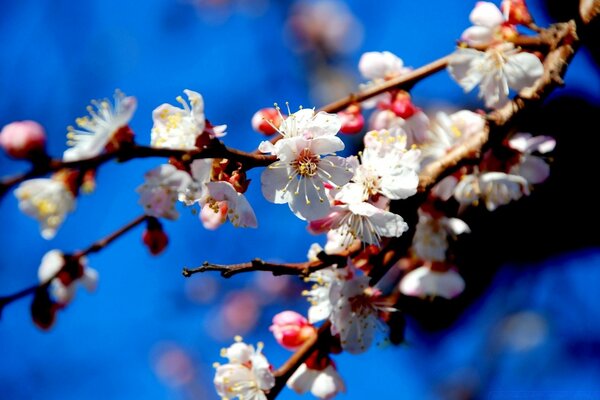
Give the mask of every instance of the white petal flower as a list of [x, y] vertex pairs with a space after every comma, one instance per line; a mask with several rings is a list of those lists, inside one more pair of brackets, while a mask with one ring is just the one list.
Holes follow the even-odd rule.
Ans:
[[[332, 208], [332, 212], [326, 217], [311, 224], [311, 229], [314, 233], [327, 231], [331, 229], [337, 230], [338, 234], [345, 237], [343, 241], [345, 247], [350, 246], [356, 239], [368, 244], [380, 245], [379, 244], [382, 237], [398, 237], [409, 228], [401, 216], [379, 208], [369, 203], [360, 201], [356, 202], [352, 202], [338, 205]], [[362, 189], [359, 185], [351, 183], [345, 186], [337, 198], [342, 202], [362, 196]], [[357, 188], [357, 190], [352, 190], [352, 188]]]
[[520, 52], [511, 44], [506, 43], [489, 48], [485, 53], [474, 49], [460, 48], [453, 54], [449, 62], [448, 69], [451, 75], [466, 92], [473, 90], [475, 86], [480, 85], [479, 97], [484, 98], [486, 107], [499, 108], [508, 101], [509, 87], [518, 92], [525, 88], [533, 85], [542, 75], [544, 70], [542, 62], [533, 54], [525, 52]]
[[73, 211], [75, 207], [75, 197], [62, 181], [51, 179], [42, 178], [24, 181], [15, 191], [15, 195], [19, 201], [19, 209], [25, 214], [38, 220], [40, 224], [41, 235], [46, 239], [52, 239], [55, 235], [57, 230], [64, 220], [67, 213]]
[[352, 181], [362, 186], [363, 190], [363, 197], [360, 201], [366, 201], [373, 196], [382, 195], [392, 200], [403, 199], [410, 197], [416, 193], [419, 179], [416, 171], [411, 168], [404, 166], [402, 160], [406, 152], [390, 150], [384, 151], [377, 151], [368, 147], [364, 149], [360, 158], [361, 163], [356, 169]]
[[448, 246], [448, 235], [454, 236], [470, 232], [468, 225], [458, 218], [449, 218], [444, 216], [437, 218], [426, 212], [419, 210], [419, 220], [417, 224], [412, 246], [415, 255], [420, 259], [426, 261], [436, 261], [440, 262], [446, 260], [446, 253]]
[[288, 203], [291, 210], [301, 219], [312, 220], [325, 216], [330, 211], [330, 205], [325, 192], [325, 182], [337, 188], [347, 183], [353, 175], [345, 159], [335, 156], [327, 156], [322, 158], [322, 155], [330, 154], [343, 149], [345, 144], [336, 136], [324, 135], [308, 139], [303, 135], [280, 140], [275, 145], [273, 149], [279, 160], [265, 168], [261, 176], [261, 186], [263, 194], [269, 201], [276, 203]]
[[473, 204], [477, 205], [480, 200], [484, 201], [487, 209], [492, 212], [499, 206], [507, 204], [512, 201], [520, 199], [524, 195], [528, 195], [529, 191], [527, 182], [522, 176], [508, 174], [500, 172], [486, 172], [488, 173], [475, 174], [463, 176], [457, 185], [454, 192], [454, 196], [459, 203], [464, 206]]
[[450, 115], [442, 112], [437, 113], [435, 122], [432, 126], [430, 133], [430, 137], [426, 145], [422, 147], [422, 164], [424, 165], [437, 160], [451, 149], [476, 134], [482, 132], [485, 128], [485, 120], [481, 115], [467, 110], [462, 110]]
[[82, 129], [75, 129], [69, 126], [67, 136], [69, 145], [73, 146], [65, 151], [63, 155], [63, 161], [75, 161], [96, 156], [102, 152], [113, 137], [116, 134], [123, 128], [127, 127], [137, 107], [137, 101], [135, 97], [125, 96], [121, 91], [115, 91], [114, 98], [114, 106], [110, 103], [108, 99], [92, 101], [92, 106], [87, 107], [91, 117], [82, 117], [77, 119], [76, 124]]
[[192, 162], [190, 166], [191, 178], [190, 183], [186, 186], [182, 187], [178, 194], [178, 200], [189, 206], [201, 201], [206, 195], [206, 183], [210, 182], [212, 170], [213, 159], [197, 159]]
[[[341, 130], [341, 119], [335, 114], [331, 114], [324, 112], [317, 112], [313, 109], [302, 109], [292, 114], [288, 106], [288, 111], [289, 115], [286, 117], [281, 114], [280, 108], [276, 105], [276, 108], [282, 121], [278, 128], [273, 125], [274, 129], [286, 139], [297, 137], [302, 137], [308, 140], [325, 136], [335, 136]], [[270, 142], [266, 141], [261, 143], [259, 149], [263, 152], [268, 152], [275, 153], [273, 146], [269, 146]]]
[[485, 45], [491, 43], [499, 31], [505, 20], [504, 16], [500, 10], [494, 3], [479, 1], [471, 12], [469, 17], [474, 26], [471, 27], [465, 30], [461, 36], [461, 40], [470, 45]]
[[404, 67], [403, 60], [387, 50], [383, 52], [367, 52], [362, 55], [359, 61], [359, 70], [363, 77], [370, 80], [380, 80], [392, 78], [408, 73], [412, 69]]
[[429, 137], [429, 119], [423, 111], [419, 110], [410, 117], [405, 119], [396, 115], [392, 110], [386, 109], [381, 109], [373, 112], [369, 120], [369, 125], [372, 130], [380, 130], [399, 131], [406, 136], [406, 146], [410, 147], [414, 144], [419, 145], [425, 143]]
[[139, 203], [143, 206], [147, 215], [156, 217], [160, 217], [170, 219], [177, 219], [179, 215], [175, 207], [179, 194], [185, 192], [192, 182], [192, 177], [186, 172], [178, 169], [174, 166], [170, 164], [163, 164], [145, 174], [145, 183], [139, 186], [136, 190], [140, 195]]
[[384, 301], [378, 289], [373, 288], [368, 285], [369, 277], [365, 275], [358, 275], [358, 270], [354, 270], [349, 279], [334, 282], [330, 294], [330, 300], [332, 304], [332, 309], [330, 319], [332, 324], [331, 329], [333, 335], [339, 334], [342, 348], [352, 354], [362, 353], [370, 347], [378, 330], [385, 331], [385, 327], [379, 317], [382, 311], [390, 312], [397, 311]]
[[215, 213], [219, 213], [223, 201], [226, 205], [227, 211], [227, 216], [231, 222], [236, 227], [246, 227], [257, 228], [257, 222], [256, 217], [252, 208], [244, 195], [236, 191], [234, 187], [229, 182], [220, 181], [216, 182], [210, 182], [206, 183], [206, 196], [201, 201], [201, 205], [210, 207]]
[[328, 267], [310, 274], [305, 281], [315, 283], [310, 290], [302, 292], [303, 296], [306, 296], [311, 305], [308, 311], [308, 319], [311, 324], [327, 319], [331, 314], [332, 307], [330, 299], [330, 293], [332, 285], [339, 280], [345, 279], [348, 274], [348, 270], [334, 267]]
[[223, 365], [217, 366], [214, 382], [217, 393], [224, 399], [232, 399], [237, 397], [241, 400], [266, 400], [265, 390], [271, 389], [275, 384], [275, 379], [270, 370], [270, 366], [265, 357], [261, 354], [262, 344], [259, 343], [256, 350], [251, 346], [244, 343], [240, 340], [229, 348], [222, 351], [222, 356], [229, 358], [229, 363]]
[[463, 279], [453, 268], [446, 271], [434, 271], [426, 266], [422, 266], [411, 271], [404, 276], [399, 285], [400, 292], [408, 296], [420, 297], [435, 296], [451, 299], [457, 296], [464, 291], [465, 283]]
[[[194, 91], [186, 89], [184, 92], [188, 97], [189, 105], [180, 95], [176, 99], [184, 108], [178, 108], [166, 103], [159, 106], [153, 112], [153, 118], [154, 124], [151, 133], [151, 145], [154, 147], [190, 150], [196, 149], [196, 141], [199, 135], [202, 134], [206, 127], [203, 98], [200, 94]], [[219, 133], [214, 136], [221, 137], [224, 133]]]
[[346, 391], [345, 385], [341, 377], [333, 365], [328, 365], [324, 370], [319, 370], [308, 368], [306, 364], [302, 364], [287, 381], [287, 386], [299, 394], [303, 394], [309, 392], [319, 399], [332, 399], [337, 393]]
[[44, 284], [50, 282], [50, 290], [52, 295], [57, 302], [64, 305], [69, 303], [73, 298], [78, 284], [82, 284], [89, 292], [95, 291], [98, 280], [98, 272], [94, 269], [87, 266], [87, 261], [84, 256], [78, 260], [78, 268], [81, 268], [80, 275], [67, 283], [57, 277], [57, 275], [65, 265], [65, 260], [61, 251], [57, 250], [51, 250], [44, 255], [38, 270], [38, 277], [40, 284]]

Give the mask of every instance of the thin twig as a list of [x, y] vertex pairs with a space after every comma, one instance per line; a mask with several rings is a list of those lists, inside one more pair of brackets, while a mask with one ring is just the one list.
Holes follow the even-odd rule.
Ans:
[[[103, 249], [115, 240], [143, 222], [148, 218], [146, 215], [141, 215], [109, 235], [95, 242], [84, 250], [74, 252], [72, 255], [64, 254], [63, 257], [72, 257], [77, 259], [86, 255], [97, 252]], [[51, 281], [61, 273], [67, 264], [66, 262], [51, 278], [46, 281], [29, 287], [7, 296], [0, 296], [0, 314], [5, 306], [19, 299], [34, 293], [38, 289], [49, 285]]]

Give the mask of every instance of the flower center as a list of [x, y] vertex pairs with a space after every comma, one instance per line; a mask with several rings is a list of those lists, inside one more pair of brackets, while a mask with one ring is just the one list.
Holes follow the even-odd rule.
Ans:
[[309, 149], [305, 148], [299, 154], [296, 160], [291, 165], [297, 170], [298, 174], [304, 177], [312, 177], [317, 174], [318, 170], [319, 157], [313, 154]]

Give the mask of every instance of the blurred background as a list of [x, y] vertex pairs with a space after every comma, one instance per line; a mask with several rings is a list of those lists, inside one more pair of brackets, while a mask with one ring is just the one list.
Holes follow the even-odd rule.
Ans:
[[[68, 1], [23, 0], [3, 3], [0, 18], [0, 125], [29, 118], [40, 122], [48, 131], [50, 155], [59, 156], [64, 152], [66, 127], [84, 113], [90, 99], [110, 97], [116, 88], [138, 98], [139, 106], [131, 124], [139, 143], [149, 143], [152, 109], [165, 102], [172, 103], [187, 88], [203, 93], [209, 121], [228, 125], [227, 145], [247, 150], [256, 148], [262, 137], [251, 130], [250, 119], [257, 109], [288, 101], [293, 108], [319, 106], [354, 89], [361, 80], [356, 68], [362, 52], [388, 50], [400, 56], [408, 66], [417, 67], [450, 53], [461, 32], [470, 25], [467, 17], [475, 2], [433, 0], [426, 2], [395, 0], [366, 1], [216, 0], [148, 0], [142, 3], [110, 0]], [[459, 266], [467, 283], [467, 291], [455, 301], [403, 299], [403, 309], [407, 316], [406, 343], [400, 346], [380, 345], [359, 356], [342, 355], [334, 357], [349, 390], [342, 398], [448, 399], [505, 398], [600, 399], [600, 241], [597, 187], [600, 96], [597, 47], [586, 47], [577, 54], [566, 76], [566, 87], [555, 92], [543, 108], [528, 115], [522, 130], [558, 138], [551, 178], [528, 198], [489, 214], [474, 209], [465, 216], [474, 233], [462, 240]], [[140, 227], [89, 259], [89, 264], [100, 272], [99, 288], [93, 295], [81, 290], [49, 332], [42, 332], [30, 322], [30, 297], [6, 307], [0, 321], [0, 397], [7, 399], [217, 399], [212, 386], [213, 362], [220, 361], [219, 352], [239, 333], [248, 342], [265, 341], [267, 357], [277, 367], [290, 355], [276, 344], [267, 328], [273, 315], [287, 308], [305, 313], [309, 304], [298, 295], [305, 285], [295, 277], [272, 278], [268, 273], [255, 273], [224, 280], [214, 273], [183, 279], [180, 269], [205, 262], [234, 263], [257, 257], [275, 261], [304, 261], [310, 244], [325, 238], [310, 236], [285, 205], [275, 207], [261, 197], [257, 171], [251, 171], [255, 182], [246, 193], [260, 221], [258, 230], [244, 230], [225, 225], [215, 232], [204, 230], [196, 216], [184, 209], [179, 221], [164, 223], [171, 244], [160, 257], [151, 257], [141, 243]], [[96, 193], [79, 198], [77, 207], [51, 242], [40, 238], [37, 222], [21, 214], [12, 192], [0, 200], [0, 294], [9, 294], [36, 282], [40, 258], [54, 247], [67, 252], [85, 247], [142, 213], [134, 190], [143, 180], [143, 174], [163, 160], [149, 159], [106, 165], [98, 172]], [[415, 87], [415, 103], [426, 110], [480, 108], [475, 94], [465, 95], [444, 71]], [[577, 1], [528, 1], [532, 14], [540, 26], [572, 17]], [[27, 164], [0, 156], [0, 176], [25, 171]], [[299, 398], [290, 391], [283, 391], [281, 399]]]

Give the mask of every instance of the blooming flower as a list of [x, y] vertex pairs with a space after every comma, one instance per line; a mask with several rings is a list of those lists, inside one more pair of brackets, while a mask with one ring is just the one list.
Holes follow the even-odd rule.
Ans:
[[[359, 85], [361, 91], [367, 90], [371, 87], [381, 83], [386, 80], [392, 79], [410, 72], [411, 68], [405, 67], [402, 59], [390, 52], [386, 51], [382, 52], [366, 52], [360, 58], [358, 67], [360, 72], [363, 77], [370, 80], [366, 83]], [[390, 93], [384, 93], [368, 100], [362, 103], [362, 106], [366, 108], [373, 108], [380, 102], [389, 103], [391, 99]]]
[[98, 272], [94, 269], [88, 267], [84, 257], [70, 260], [66, 259], [61, 251], [57, 250], [51, 250], [43, 256], [38, 272], [38, 278], [41, 284], [50, 283], [50, 288], [52, 295], [57, 302], [62, 305], [68, 304], [73, 298], [78, 284], [82, 284], [87, 290], [91, 292], [95, 290], [98, 282]]
[[27, 215], [36, 219], [39, 221], [41, 234], [45, 239], [52, 239], [55, 235], [57, 230], [64, 220], [67, 213], [73, 211], [75, 207], [75, 198], [73, 194], [63, 182], [55, 179], [39, 178], [25, 181], [15, 190], [15, 195], [19, 201], [19, 209]]
[[485, 53], [474, 49], [460, 48], [453, 54], [449, 62], [448, 69], [451, 75], [466, 92], [473, 90], [475, 86], [480, 85], [479, 97], [484, 98], [486, 107], [499, 108], [507, 102], [510, 87], [518, 92], [534, 84], [542, 75], [544, 70], [542, 62], [533, 54], [526, 52], [521, 52], [508, 42], [500, 45], [489, 48]]
[[226, 349], [222, 349], [222, 356], [228, 359], [229, 363], [222, 365], [217, 365], [214, 381], [217, 393], [224, 399], [232, 399], [237, 397], [241, 400], [266, 400], [267, 398], [264, 391], [272, 388], [275, 384], [275, 378], [271, 372], [269, 363], [261, 352], [263, 346], [260, 342], [256, 349], [252, 346], [241, 342], [241, 338], [236, 337], [236, 343]]
[[273, 145], [269, 142], [261, 142], [260, 151], [270, 152], [278, 157], [277, 161], [266, 167], [261, 176], [261, 187], [264, 196], [273, 203], [287, 203], [292, 211], [301, 219], [313, 220], [325, 216], [330, 209], [330, 205], [325, 193], [325, 182], [337, 188], [348, 182], [352, 175], [345, 159], [335, 156], [323, 156], [344, 149], [344, 144], [336, 135], [340, 125], [339, 119], [336, 115], [321, 113], [314, 114], [313, 110], [304, 109], [293, 114], [284, 120], [279, 128], [283, 138]]
[[399, 285], [399, 288], [402, 293], [408, 296], [420, 297], [435, 296], [451, 299], [457, 296], [464, 291], [465, 283], [463, 279], [456, 270], [451, 268], [444, 271], [433, 270], [428, 266], [421, 266], [411, 271], [404, 276]]
[[[257, 227], [257, 221], [253, 209], [243, 194], [236, 191], [233, 186], [228, 182], [220, 181], [218, 182], [210, 182], [206, 183], [206, 195], [200, 200], [204, 214], [201, 213], [207, 221], [211, 219], [209, 216], [211, 211], [219, 216], [222, 222], [227, 216], [235, 227], [249, 227], [253, 228]], [[214, 226], [214, 219], [205, 226]]]
[[[185, 89], [184, 92], [187, 95], [190, 106], [180, 95], [176, 99], [184, 108], [178, 108], [166, 103], [159, 106], [153, 111], [153, 118], [154, 124], [151, 133], [151, 145], [154, 147], [190, 150], [196, 149], [196, 143], [198, 136], [202, 134], [207, 127], [204, 111], [204, 104], [202, 96], [198, 93], [191, 90]], [[213, 127], [213, 134], [216, 138], [224, 136], [225, 126]]]
[[336, 281], [330, 292], [331, 312], [330, 319], [332, 324], [331, 329], [333, 335], [339, 334], [342, 348], [349, 353], [356, 354], [366, 351], [374, 340], [376, 331], [385, 329], [379, 319], [380, 313], [396, 311], [381, 294], [379, 290], [368, 285], [369, 277], [365, 275], [358, 275], [354, 269], [348, 279], [341, 281]]
[[[344, 238], [344, 243], [347, 248], [354, 240], [359, 240], [365, 243], [370, 244], [379, 245], [380, 241], [382, 237], [398, 237], [409, 228], [401, 216], [379, 208], [370, 203], [359, 201], [353, 201], [349, 203], [342, 203], [332, 208], [330, 215], [318, 220], [312, 221], [309, 229], [314, 233], [320, 233], [332, 229], [337, 230]], [[347, 197], [356, 196], [353, 193]], [[346, 193], [339, 193], [343, 195]]]
[[425, 143], [429, 137], [429, 131], [430, 121], [426, 114], [422, 111], [418, 110], [409, 117], [404, 118], [396, 114], [393, 110], [384, 108], [374, 111], [371, 116], [369, 122], [370, 128], [374, 130], [389, 130], [390, 132], [397, 131], [406, 136], [407, 146], [418, 145]]
[[443, 112], [437, 113], [435, 121], [432, 125], [429, 138], [425, 145], [421, 147], [422, 161], [422, 166], [437, 160], [455, 146], [463, 142], [470, 137], [481, 132], [485, 129], [485, 120], [481, 115], [467, 110], [462, 110], [449, 115]]
[[192, 177], [186, 172], [178, 169], [174, 166], [170, 164], [163, 164], [150, 171], [145, 174], [145, 182], [135, 190], [140, 194], [139, 202], [144, 208], [147, 215], [159, 218], [177, 219], [179, 215], [175, 208], [176, 201], [178, 200], [179, 193], [184, 192], [188, 186], [192, 183]]
[[306, 363], [302, 363], [287, 382], [287, 386], [299, 394], [303, 394], [309, 392], [316, 397], [320, 399], [332, 399], [337, 393], [346, 391], [344, 382], [332, 363], [328, 365], [323, 369], [317, 369], [309, 368]]
[[365, 201], [374, 196], [382, 195], [392, 200], [403, 199], [407, 198], [415, 194], [416, 192], [419, 179], [417, 173], [411, 168], [405, 166], [402, 161], [405, 152], [389, 150], [387, 151], [377, 151], [372, 148], [367, 147], [363, 151], [360, 157], [360, 164], [355, 169], [355, 173], [352, 180], [355, 184], [359, 185], [356, 190], [361, 190], [363, 195], [361, 200]]
[[463, 176], [454, 189], [454, 196], [459, 203], [463, 206], [470, 205], [477, 205], [480, 200], [483, 200], [488, 210], [493, 211], [499, 206], [507, 204], [511, 201], [520, 199], [524, 194], [529, 195], [529, 189], [526, 180], [521, 176], [497, 172], [485, 172], [487, 173], [473, 174]]
[[312, 273], [306, 278], [306, 281], [315, 283], [310, 290], [303, 291], [302, 295], [306, 296], [311, 305], [308, 311], [308, 320], [311, 324], [326, 319], [331, 315], [332, 307], [330, 300], [330, 293], [333, 285], [337, 282], [345, 279], [349, 272], [347, 268], [341, 269], [334, 267], [328, 267]]
[[82, 129], [76, 129], [68, 126], [67, 143], [73, 147], [66, 150], [63, 155], [63, 161], [76, 161], [82, 159], [94, 157], [102, 152], [111, 142], [132, 141], [132, 132], [128, 129], [128, 124], [136, 109], [137, 105], [137, 101], [135, 97], [126, 96], [121, 92], [117, 90], [114, 95], [114, 106], [110, 103], [108, 99], [92, 101], [93, 107], [89, 105], [88, 110], [90, 117], [82, 117], [77, 119], [76, 124]]
[[419, 209], [419, 220], [417, 224], [412, 246], [415, 255], [422, 260], [429, 261], [444, 261], [446, 258], [446, 251], [448, 247], [448, 235], [456, 236], [465, 233], [469, 233], [470, 229], [465, 222], [457, 218], [450, 218], [443, 216], [437, 218], [426, 212]]

